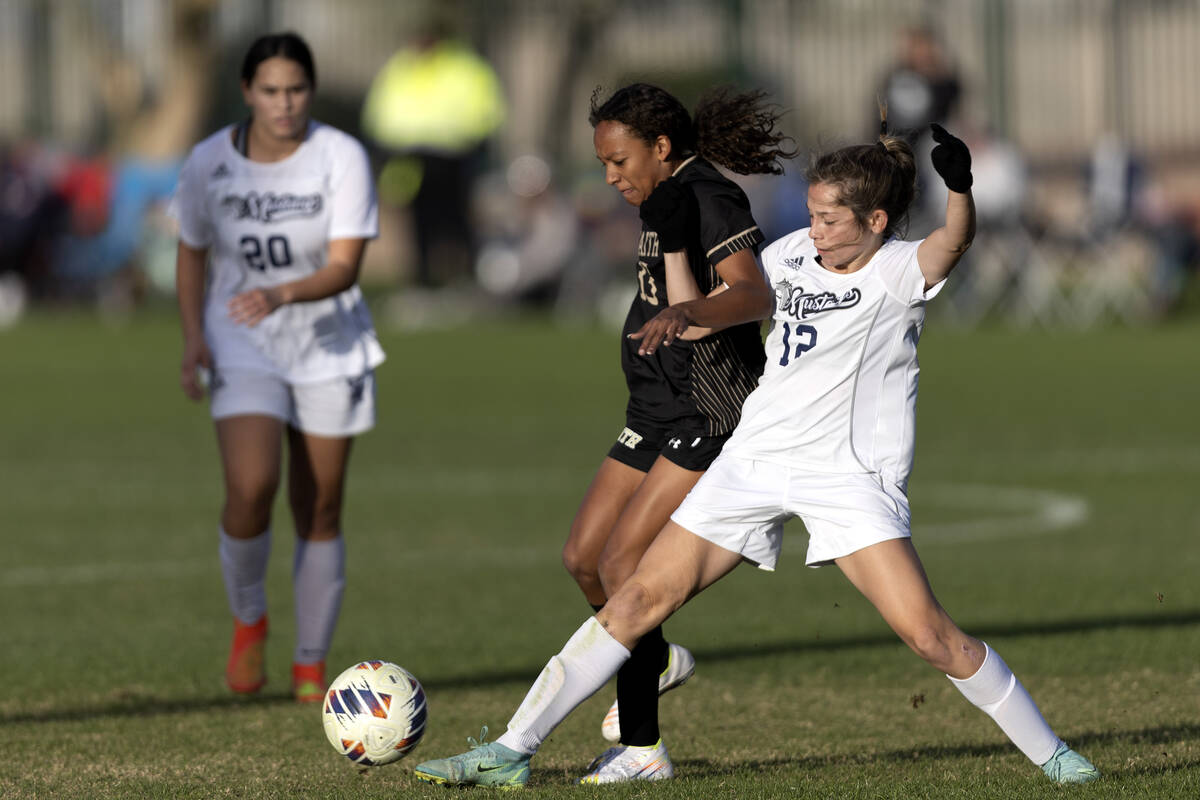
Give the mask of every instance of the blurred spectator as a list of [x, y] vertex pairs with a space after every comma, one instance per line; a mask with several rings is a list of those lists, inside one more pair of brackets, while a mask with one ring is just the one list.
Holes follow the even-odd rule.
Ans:
[[[89, 38], [83, 55], [96, 64], [89, 89], [96, 102], [96, 125], [86, 145], [64, 148], [30, 140], [0, 149], [0, 272], [5, 276], [0, 307], [12, 309], [14, 276], [20, 275], [21, 288], [35, 299], [54, 296], [98, 298], [103, 306], [115, 301], [121, 309], [136, 299], [143, 283], [141, 271], [128, 267], [144, 267], [145, 220], [173, 193], [181, 156], [207, 106], [209, 76], [212, 59], [212, 0], [177, 0], [170, 10], [170, 58], [161, 74], [149, 75], [129, 52], [119, 49], [112, 38], [101, 35]], [[98, 9], [82, 5], [66, 9], [102, 32], [106, 29]], [[160, 288], [172, 290], [174, 281]]]
[[416, 283], [424, 288], [436, 287], [468, 276], [475, 258], [476, 245], [469, 217], [471, 187], [480, 170], [485, 142], [504, 120], [505, 103], [497, 75], [488, 63], [464, 43], [451, 37], [450, 18], [440, 13], [412, 43], [396, 52], [375, 77], [364, 103], [362, 125], [364, 134], [391, 158], [381, 177], [381, 198], [411, 204], [417, 254]]
[[1126, 229], [1147, 237], [1152, 245], [1153, 252], [1148, 279], [1150, 311], [1154, 316], [1164, 316], [1175, 310], [1183, 299], [1189, 280], [1200, 262], [1200, 201], [1190, 197], [1171, 197], [1133, 150], [1112, 134], [1101, 137], [1093, 151], [1089, 167], [1089, 235], [1101, 242]]
[[954, 115], [960, 99], [961, 85], [957, 72], [935, 31], [928, 27], [911, 27], [902, 31], [895, 62], [883, 80], [880, 96], [887, 104], [889, 128], [894, 134], [908, 138], [910, 145], [915, 145], [918, 138], [926, 133], [931, 123], [945, 124]]
[[34, 142], [27, 140], [9, 144], [0, 143], [0, 285], [0, 324], [10, 324], [20, 316], [30, 296], [36, 297], [45, 293], [48, 282], [52, 243], [62, 226], [65, 213], [65, 201], [55, 185], [55, 170], [50, 156]]
[[61, 281], [77, 284], [93, 284], [111, 277], [137, 259], [143, 238], [143, 226], [147, 214], [156, 204], [165, 203], [174, 192], [180, 164], [175, 160], [159, 162], [130, 155], [119, 158], [112, 166], [100, 161], [80, 163], [69, 175], [66, 194], [70, 202], [72, 223], [69, 232], [58, 244], [55, 255], [55, 274]]
[[928, 126], [935, 122], [943, 125], [958, 136], [957, 124], [954, 120], [962, 96], [962, 86], [955, 66], [936, 31], [929, 26], [912, 26], [901, 31], [894, 62], [882, 80], [877, 97], [886, 104], [889, 133], [905, 138], [913, 148], [919, 168], [917, 198], [910, 210], [908, 239], [922, 238], [939, 225], [944, 213], [944, 195], [941, 203], [931, 198], [928, 189], [941, 187], [942, 182], [931, 174], [929, 154], [933, 146]]
[[480, 194], [480, 234], [483, 241], [476, 267], [476, 277], [481, 287], [493, 296], [511, 300], [543, 300], [552, 296], [577, 245], [581, 221], [570, 201], [553, 183], [551, 168], [544, 158], [533, 155], [522, 155], [513, 160], [501, 174], [484, 183], [484, 190]]

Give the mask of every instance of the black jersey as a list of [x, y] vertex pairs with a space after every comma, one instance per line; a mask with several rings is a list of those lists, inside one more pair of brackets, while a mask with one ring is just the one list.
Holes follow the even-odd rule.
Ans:
[[[668, 424], [708, 437], [731, 432], [738, 422], [743, 401], [756, 386], [766, 360], [757, 322], [727, 328], [695, 342], [678, 340], [646, 357], [637, 354], [639, 343], [627, 337], [669, 305], [666, 290], [665, 264], [656, 233], [643, 226], [639, 243], [637, 269], [638, 288], [623, 329], [621, 361], [630, 394], [628, 416]], [[683, 164], [674, 174], [695, 199], [692, 230], [688, 233], [687, 254], [700, 293], [706, 295], [723, 282], [714, 266], [735, 252], [749, 247], [756, 251], [765, 238], [753, 218], [745, 192], [704, 160], [694, 156]]]

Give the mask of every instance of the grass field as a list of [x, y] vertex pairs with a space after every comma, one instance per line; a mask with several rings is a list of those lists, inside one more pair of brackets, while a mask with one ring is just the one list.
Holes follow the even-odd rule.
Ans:
[[[592, 472], [622, 424], [623, 393], [612, 332], [556, 328], [542, 321], [493, 321], [450, 331], [384, 335], [390, 358], [379, 374], [381, 425], [356, 445], [347, 498], [348, 588], [329, 666], [335, 671], [365, 657], [395, 660], [421, 677], [430, 698], [429, 732], [412, 757], [389, 767], [359, 771], [326, 744], [315, 707], [297, 707], [286, 694], [292, 642], [289, 525], [280, 505], [269, 584], [273, 632], [268, 652], [269, 686], [256, 700], [232, 699], [220, 684], [230, 625], [215, 553], [220, 480], [210, 422], [176, 389], [179, 335], [169, 314], [146, 313], [114, 327], [77, 315], [36, 316], [0, 335], [0, 605], [0, 798], [441, 798], [451, 791], [415, 782], [410, 769], [419, 761], [460, 751], [485, 722], [497, 736], [531, 680], [589, 611], [559, 562], [559, 546]], [[958, 331], [931, 322], [923, 342], [917, 465], [911, 489], [916, 542], [941, 600], [964, 628], [991, 641], [1025, 682], [1056, 729], [1106, 773], [1099, 784], [1061, 789], [1048, 784], [991, 723], [897, 641], [836, 570], [803, 568], [804, 529], [794, 526], [776, 574], [742, 568], [685, 608], [667, 626], [699, 659], [696, 679], [663, 699], [662, 720], [679, 778], [669, 784], [610, 787], [604, 797], [697, 798], [1197, 798], [1200, 781], [1200, 322], [1161, 327], [1078, 333]], [[603, 747], [598, 723], [613, 694], [609, 686], [563, 724], [533, 763], [532, 796], [574, 798], [595, 793], [570, 783]]]

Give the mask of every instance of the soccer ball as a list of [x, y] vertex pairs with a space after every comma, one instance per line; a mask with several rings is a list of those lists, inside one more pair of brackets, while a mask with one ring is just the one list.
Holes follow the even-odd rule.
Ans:
[[393, 663], [375, 660], [361, 662], [347, 669], [333, 680], [326, 692], [323, 707], [323, 723], [326, 736], [335, 749], [359, 766], [377, 766], [396, 762], [417, 746], [425, 730], [427, 711], [425, 693], [420, 683], [413, 675]]

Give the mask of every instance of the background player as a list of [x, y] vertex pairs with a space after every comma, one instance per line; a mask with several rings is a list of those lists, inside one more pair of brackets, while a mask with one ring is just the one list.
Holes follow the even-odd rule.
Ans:
[[1057, 783], [1087, 782], [1100, 777], [1095, 768], [1056, 737], [1023, 686], [995, 651], [961, 631], [935, 599], [910, 538], [906, 487], [912, 464], [917, 376], [916, 349], [927, 301], [935, 297], [974, 236], [969, 152], [962, 142], [934, 125], [933, 165], [949, 189], [944, 225], [919, 242], [904, 242], [894, 236], [913, 200], [916, 170], [911, 148], [901, 139], [883, 136], [878, 144], [843, 148], [820, 158], [808, 171], [811, 226], [788, 235], [765, 250], [763, 261], [777, 296], [765, 372], [758, 388], [746, 401], [741, 422], [720, 455], [648, 549], [636, 571], [595, 617], [588, 620], [551, 660], [498, 740], [461, 755], [418, 765], [416, 777], [432, 782], [519, 785], [527, 781], [529, 760], [556, 725], [614, 674], [643, 634], [744, 560], [773, 570], [780, 550], [784, 520], [801, 516], [811, 537], [806, 561], [814, 567], [835, 562], [912, 650], [948, 677], [967, 699], [990, 715], [1020, 750]]
[[[596, 155], [605, 168], [605, 178], [629, 204], [640, 207], [658, 185], [673, 175], [695, 211], [691, 226], [671, 231], [676, 240], [669, 249], [687, 251], [693, 286], [705, 293], [727, 285], [721, 296], [697, 301], [695, 315], [708, 330], [689, 331], [693, 340], [719, 327], [720, 333], [649, 352], [630, 337], [671, 303], [659, 233], [644, 225], [638, 242], [637, 289], [623, 328], [621, 362], [629, 391], [624, 429], [601, 464], [574, 519], [563, 553], [564, 563], [595, 610], [601, 608], [634, 569], [647, 546], [714, 458], [739, 419], [741, 404], [757, 383], [764, 357], [757, 321], [769, 314], [771, 299], [755, 256], [763, 239], [742, 189], [716, 171], [710, 160], [741, 174], [779, 172], [782, 136], [774, 131], [776, 116], [758, 94], [712, 93], [700, 102], [693, 118], [677, 98], [655, 86], [632, 83], [602, 102], [594, 93], [590, 112]], [[617, 678], [617, 699], [604, 720], [604, 737], [622, 744], [606, 752], [591, 765], [586, 781], [604, 782], [671, 777], [672, 767], [658, 730], [657, 695], [691, 677], [695, 662], [685, 648], [665, 643], [660, 626], [647, 631]]]
[[[178, 293], [184, 340], [180, 385], [192, 400], [202, 397], [202, 373], [211, 369], [209, 387], [225, 483], [225, 500], [220, 522], [220, 559], [235, 629], [225, 677], [231, 690], [254, 693], [264, 685], [263, 644], [268, 628], [265, 578], [270, 546], [270, 515], [281, 472], [281, 445], [286, 433], [289, 453], [288, 495], [297, 537], [293, 572], [297, 637], [292, 674], [293, 691], [298, 701], [319, 701], [324, 690], [324, 661], [338, 616], [344, 585], [344, 545], [340, 527], [343, 487], [353, 437], [373, 427], [375, 419], [374, 369], [384, 358], [356, 281], [366, 241], [377, 235], [377, 207], [366, 152], [352, 137], [309, 118], [316, 77], [311, 52], [300, 37], [286, 33], [258, 38], [246, 54], [241, 73], [243, 96], [252, 114], [246, 122], [221, 129], [193, 149], [182, 170], [173, 210], [181, 223], [177, 262]], [[206, 294], [206, 267], [213, 269]]]

